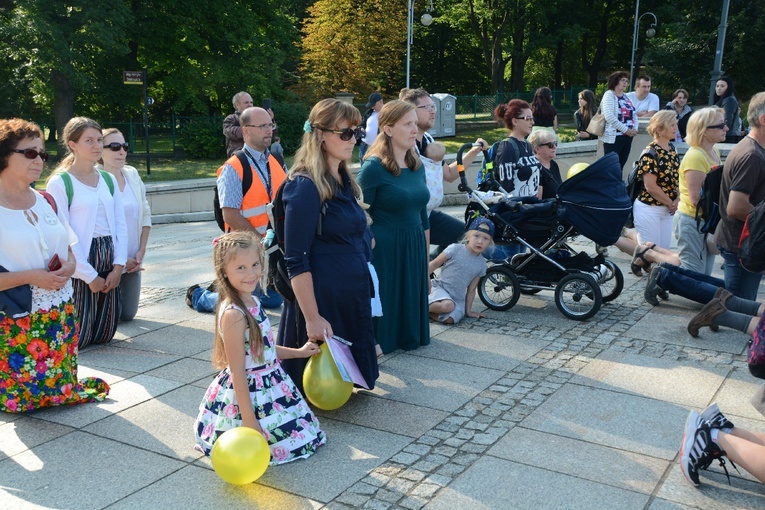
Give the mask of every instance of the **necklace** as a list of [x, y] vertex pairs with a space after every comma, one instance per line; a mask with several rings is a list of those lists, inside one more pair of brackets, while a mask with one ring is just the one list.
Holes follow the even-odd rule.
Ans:
[[82, 174], [77, 173], [73, 173], [71, 167], [68, 172], [83, 184], [90, 187], [97, 187], [98, 183], [99, 177], [98, 171], [92, 166], [91, 170], [86, 173]]
[[31, 208], [34, 203], [34, 199], [30, 205], [26, 205], [30, 203], [30, 198], [34, 198], [33, 195], [34, 192], [29, 189], [29, 191], [25, 193], [21, 193], [17, 195], [13, 195], [16, 200], [14, 201], [9, 200], [4, 194], [5, 193], [0, 193], [0, 199], [5, 206], [10, 209], [15, 210], [26, 210]]

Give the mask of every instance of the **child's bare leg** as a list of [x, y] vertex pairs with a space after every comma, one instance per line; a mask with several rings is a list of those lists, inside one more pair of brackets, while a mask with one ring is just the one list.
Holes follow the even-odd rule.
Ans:
[[621, 236], [614, 245], [621, 251], [631, 256], [633, 255], [636, 245], [637, 247], [637, 242], [625, 236]]
[[[432, 320], [439, 320], [439, 316], [450, 313], [454, 310], [456, 306], [454, 302], [448, 299], [442, 299], [444, 300], [435, 301], [429, 305], [429, 315]], [[443, 323], [452, 324], [453, 322], [452, 318], [447, 318]]]
[[725, 451], [728, 458], [736, 464], [742, 467], [760, 481], [765, 483], [765, 446], [760, 442], [754, 442], [748, 439], [753, 437], [761, 441], [764, 439], [761, 434], [755, 434], [735, 427], [730, 435], [720, 431], [718, 434], [718, 444]]
[[658, 246], [652, 246], [650, 251], [646, 253], [646, 258], [652, 262], [665, 262], [676, 266], [680, 266], [681, 264], [679, 257], [676, 253], [668, 249], [663, 248]]

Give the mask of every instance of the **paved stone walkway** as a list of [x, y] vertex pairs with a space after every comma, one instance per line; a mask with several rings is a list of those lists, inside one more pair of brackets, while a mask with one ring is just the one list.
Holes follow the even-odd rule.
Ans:
[[551, 291], [523, 297], [513, 309], [450, 327], [431, 324], [431, 345], [414, 351], [390, 353], [381, 361], [381, 376], [374, 391], [360, 391], [339, 411], [318, 413], [329, 440], [311, 459], [272, 468], [256, 483], [245, 487], [228, 486], [215, 475], [208, 460], [193, 450], [192, 424], [205, 390], [215, 372], [210, 364], [213, 316], [195, 313], [183, 303], [186, 287], [213, 280], [210, 240], [219, 233], [213, 222], [159, 225], [152, 230], [138, 318], [122, 325], [112, 344], [85, 349], [80, 356], [81, 374], [102, 376], [113, 386], [110, 398], [104, 403], [41, 411], [30, 415], [0, 415], [0, 509], [45, 508], [102, 509], [276, 508], [463, 509], [513, 508], [746, 509], [765, 507], [765, 489], [750, 474], [731, 472], [731, 486], [718, 467], [702, 474], [702, 488], [690, 487], [676, 464], [683, 424], [689, 409], [701, 409], [715, 400], [736, 425], [765, 432], [765, 419], [747, 402], [759, 385], [745, 367], [746, 336], [735, 331], [703, 332], [698, 340], [690, 337], [684, 328], [698, 306], [675, 296], [654, 309], [642, 300], [644, 280], [627, 273], [628, 258], [611, 248], [611, 256], [625, 272], [625, 291], [588, 322], [566, 320], [555, 307]]

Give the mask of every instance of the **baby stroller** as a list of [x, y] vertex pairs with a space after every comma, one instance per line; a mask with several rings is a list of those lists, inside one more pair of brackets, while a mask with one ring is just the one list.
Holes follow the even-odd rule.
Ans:
[[478, 285], [479, 297], [486, 306], [495, 310], [508, 310], [516, 304], [521, 294], [535, 294], [543, 290], [554, 290], [556, 306], [563, 315], [574, 320], [586, 320], [598, 312], [602, 303], [615, 299], [623, 289], [624, 279], [619, 267], [599, 254], [594, 257], [569, 247], [568, 240], [580, 234], [603, 246], [613, 245], [619, 237], [632, 206], [621, 178], [621, 168], [616, 154], [609, 154], [593, 163], [583, 171], [562, 183], [555, 198], [540, 200], [535, 197], [514, 198], [506, 194], [495, 181], [489, 192], [473, 191], [467, 184], [462, 163], [462, 153], [473, 144], [465, 144], [458, 151], [457, 158], [460, 181], [459, 190], [468, 193], [470, 202], [466, 210], [466, 219], [468, 223], [478, 215], [488, 218], [495, 226], [494, 243], [515, 243], [525, 246], [528, 251], [490, 267]]

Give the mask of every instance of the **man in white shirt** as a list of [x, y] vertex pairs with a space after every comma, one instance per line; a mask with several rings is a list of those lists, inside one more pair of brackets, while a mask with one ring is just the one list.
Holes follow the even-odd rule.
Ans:
[[660, 106], [659, 97], [655, 94], [651, 93], [651, 78], [646, 75], [642, 75], [637, 78], [634, 91], [626, 94], [635, 107], [636, 111], [638, 117], [651, 117], [660, 110]]

